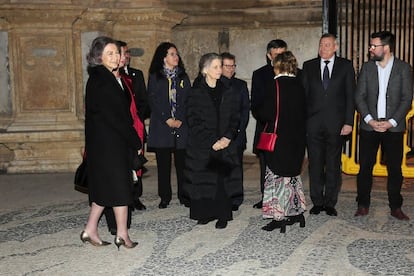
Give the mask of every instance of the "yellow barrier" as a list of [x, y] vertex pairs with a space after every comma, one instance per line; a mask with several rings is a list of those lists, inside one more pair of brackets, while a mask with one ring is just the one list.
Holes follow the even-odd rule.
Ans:
[[[356, 175], [359, 171], [359, 164], [355, 161], [357, 160], [356, 145], [358, 132], [356, 129], [358, 125], [358, 118], [359, 114], [355, 113], [354, 120], [354, 125], [350, 147], [351, 151], [350, 153], [342, 153], [342, 171], [347, 174]], [[414, 178], [414, 166], [411, 167], [407, 166], [407, 153], [411, 151], [411, 149], [408, 145], [408, 131], [406, 130], [403, 137], [404, 145], [403, 152], [402, 169], [403, 177]], [[381, 152], [379, 148], [377, 155], [376, 162], [373, 169], [373, 176], [387, 176], [387, 170], [385, 165], [381, 164]], [[408, 127], [408, 122], [414, 115], [414, 101], [412, 107], [406, 117], [406, 122]]]

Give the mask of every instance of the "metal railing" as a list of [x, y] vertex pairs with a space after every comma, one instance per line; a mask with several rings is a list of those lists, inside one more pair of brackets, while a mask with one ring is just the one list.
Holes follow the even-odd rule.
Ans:
[[[353, 65], [357, 76], [363, 63], [369, 60], [369, 53], [368, 49], [371, 33], [384, 30], [388, 30], [395, 34], [396, 38], [395, 56], [407, 62], [413, 66], [414, 62], [414, 9], [413, 0], [337, 0], [335, 4], [337, 9], [337, 33], [339, 44], [338, 55], [349, 59], [353, 62]], [[356, 114], [354, 128], [351, 139], [345, 144], [342, 157], [342, 171], [349, 174], [357, 174], [359, 170], [358, 157], [359, 128], [358, 123], [358, 114]], [[414, 103], [411, 110], [406, 117], [407, 123], [407, 130], [404, 136], [404, 152], [402, 169], [404, 177], [414, 177], [414, 166], [407, 164], [407, 154], [414, 152], [414, 126], [413, 121], [414, 114]], [[377, 156], [377, 161], [374, 167], [373, 174], [377, 176], [383, 176], [387, 175], [387, 171], [383, 161], [381, 150], [379, 150]]]

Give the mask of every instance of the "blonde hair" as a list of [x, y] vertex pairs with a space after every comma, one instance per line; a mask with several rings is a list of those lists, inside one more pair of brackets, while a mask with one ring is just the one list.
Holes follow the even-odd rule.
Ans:
[[297, 61], [295, 57], [291, 51], [288, 51], [281, 53], [276, 56], [273, 62], [274, 69], [279, 73], [284, 73], [296, 75], [297, 71]]

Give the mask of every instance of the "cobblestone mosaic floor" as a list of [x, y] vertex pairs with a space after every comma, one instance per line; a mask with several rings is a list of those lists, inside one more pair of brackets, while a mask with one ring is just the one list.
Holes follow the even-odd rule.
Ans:
[[[226, 229], [216, 230], [213, 222], [206, 225], [198, 225], [188, 217], [188, 209], [179, 205], [175, 198], [167, 209], [159, 209], [154, 180], [145, 179], [143, 201], [147, 206], [147, 210], [134, 212], [130, 236], [139, 242], [138, 247], [130, 250], [123, 248], [118, 252], [114, 245], [98, 248], [80, 242], [79, 235], [87, 218], [88, 208], [86, 195], [69, 193], [61, 199], [49, 200], [46, 194], [43, 201], [34, 205], [14, 206], [0, 211], [0, 275], [414, 275], [414, 195], [412, 191], [405, 192], [404, 211], [413, 219], [407, 222], [398, 221], [389, 215], [386, 193], [380, 189], [373, 192], [373, 200], [369, 216], [355, 219], [355, 192], [347, 189], [342, 191], [338, 205], [338, 217], [330, 217], [323, 213], [317, 216], [306, 213], [306, 228], [301, 228], [297, 225], [289, 226], [285, 234], [276, 231], [266, 232], [259, 228], [268, 222], [261, 218], [260, 211], [251, 207], [258, 198], [256, 182], [247, 175], [245, 201]], [[104, 222], [99, 226], [102, 239], [112, 241], [113, 237], [108, 233]], [[71, 175], [59, 175], [57, 181], [71, 181]], [[4, 175], [0, 177], [2, 189], [6, 187], [4, 180], [12, 178]], [[31, 194], [22, 189], [21, 194], [29, 198]], [[4, 192], [0, 199], [11, 201]], [[150, 175], [155, 175], [155, 171], [150, 171]], [[46, 176], [36, 175], [39, 179]], [[49, 183], [54, 178], [50, 176]]]

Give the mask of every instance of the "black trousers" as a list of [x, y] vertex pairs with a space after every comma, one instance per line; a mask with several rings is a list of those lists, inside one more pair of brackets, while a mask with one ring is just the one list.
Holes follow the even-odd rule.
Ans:
[[260, 173], [260, 188], [262, 196], [263, 199], [264, 190], [264, 186], [266, 171], [266, 167], [265, 156], [264, 152], [260, 151], [258, 151], [257, 155], [259, 159]]
[[[103, 212], [107, 223], [108, 231], [111, 232], [116, 232], [117, 228], [116, 220], [115, 217], [114, 212], [112, 207], [105, 207], [104, 212]], [[132, 207], [128, 207], [127, 226], [128, 230], [130, 228], [132, 217]]]
[[242, 203], [244, 199], [243, 177], [243, 160], [244, 148], [242, 147], [238, 147], [237, 152], [238, 150], [238, 156], [240, 163], [240, 180], [241, 180], [239, 188], [240, 190], [238, 194], [239, 194], [238, 196], [234, 196], [232, 199], [232, 203], [234, 207], [235, 206], [239, 207]]
[[332, 133], [322, 126], [322, 128], [308, 132], [307, 137], [307, 145], [309, 165], [310, 195], [313, 204], [318, 206], [335, 207], [342, 182], [341, 165], [341, 154], [344, 138], [338, 133]]
[[381, 149], [385, 156], [387, 170], [388, 174], [387, 183], [389, 206], [391, 210], [392, 210], [402, 207], [403, 199], [401, 193], [401, 188], [403, 180], [402, 171], [401, 167], [403, 154], [403, 132], [384, 132], [368, 131], [360, 130], [359, 153], [359, 158], [360, 170], [357, 179], [357, 198], [358, 206], [367, 208], [370, 207], [372, 183], [372, 171], [375, 164], [378, 149], [381, 145]]
[[176, 172], [177, 181], [177, 185], [178, 191], [177, 190], [178, 199], [182, 202], [189, 201], [189, 197], [185, 193], [183, 188], [184, 182], [185, 153], [185, 149], [161, 148], [156, 148], [155, 150], [157, 166], [158, 182], [158, 195], [160, 196], [161, 200], [169, 203], [172, 199], [171, 176], [172, 155], [174, 154], [174, 161]]
[[[108, 230], [109, 232], [113, 231], [112, 232], [116, 231], [117, 227], [114, 213], [112, 207], [106, 207], [103, 213], [105, 217], [107, 224]], [[134, 195], [133, 197], [135, 201], [137, 199], [142, 195], [143, 188], [142, 187], [142, 178], [139, 177], [137, 182], [134, 185], [133, 191]], [[127, 228], [129, 229], [131, 224], [133, 207], [128, 207]]]

